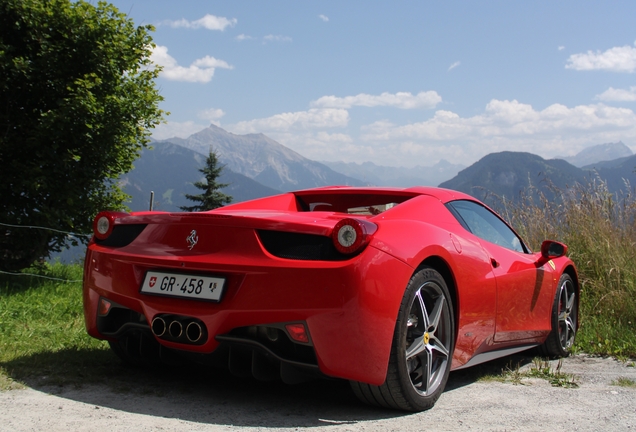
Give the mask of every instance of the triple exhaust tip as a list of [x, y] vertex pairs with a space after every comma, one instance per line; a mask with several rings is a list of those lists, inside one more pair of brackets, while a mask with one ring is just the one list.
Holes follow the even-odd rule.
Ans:
[[200, 341], [203, 336], [203, 327], [197, 322], [192, 320], [184, 319], [180, 320], [174, 319], [168, 323], [161, 317], [155, 317], [151, 324], [151, 329], [154, 335], [160, 338], [166, 338], [168, 335], [170, 339], [181, 339], [184, 333], [184, 323], [185, 325], [185, 336], [188, 341], [192, 343], [196, 343]]

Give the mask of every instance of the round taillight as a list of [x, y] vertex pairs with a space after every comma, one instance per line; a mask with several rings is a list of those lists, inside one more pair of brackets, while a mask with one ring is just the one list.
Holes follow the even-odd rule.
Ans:
[[103, 240], [109, 237], [112, 232], [115, 218], [113, 214], [109, 212], [100, 212], [95, 218], [93, 224], [93, 228], [94, 234], [98, 239]]
[[377, 226], [370, 222], [350, 218], [346, 218], [339, 221], [334, 228], [332, 232], [332, 240], [336, 248], [340, 253], [347, 254], [353, 254], [359, 250], [368, 243], [370, 236], [376, 231]]

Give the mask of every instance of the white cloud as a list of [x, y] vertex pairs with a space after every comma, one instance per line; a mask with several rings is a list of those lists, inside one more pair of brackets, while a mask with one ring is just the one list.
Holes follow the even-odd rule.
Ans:
[[236, 25], [237, 21], [235, 18], [229, 19], [225, 17], [218, 17], [207, 13], [205, 16], [197, 20], [191, 21], [184, 19], [173, 21], [165, 21], [162, 23], [170, 26], [174, 28], [188, 28], [193, 29], [204, 28], [210, 30], [224, 31], [228, 27], [232, 27]]
[[209, 125], [204, 125], [198, 124], [192, 121], [187, 121], [185, 122], [170, 122], [157, 125], [152, 132], [152, 137], [157, 140], [162, 140], [175, 137], [186, 138], [195, 133], [204, 129]]
[[351, 144], [354, 141], [350, 135], [342, 133], [329, 133], [323, 131], [316, 133], [316, 137], [323, 143]]
[[555, 134], [569, 134], [588, 133], [595, 130], [620, 129], [632, 130], [636, 129], [636, 115], [629, 109], [609, 107], [603, 104], [578, 106], [572, 109], [560, 104], [554, 104], [541, 111], [534, 110], [531, 105], [520, 103], [516, 100], [510, 101], [491, 100], [483, 114], [467, 118], [462, 118], [453, 112], [441, 110], [436, 112], [432, 119], [399, 127], [387, 122], [377, 122], [366, 127], [364, 139], [377, 140], [413, 139], [442, 141], [455, 139], [478, 140], [484, 137], [522, 137], [523, 139]]
[[[270, 34], [265, 36], [262, 38], [263, 44], [270, 42], [292, 42], [292, 38], [287, 36], [278, 35], [274, 35]], [[240, 41], [249, 40], [255, 40], [259, 38], [244, 34], [239, 34], [241, 35], [236, 36], [236, 40]]]
[[405, 109], [428, 108], [433, 108], [443, 100], [435, 91], [419, 92], [417, 95], [413, 95], [409, 92], [400, 92], [393, 94], [386, 92], [379, 95], [371, 95], [362, 93], [355, 96], [340, 97], [332, 96], [323, 96], [310, 104], [315, 107], [348, 109], [354, 106], [374, 107], [379, 106], [387, 106]]
[[628, 89], [615, 89], [611, 87], [607, 90], [599, 95], [596, 96], [595, 99], [605, 101], [631, 102], [636, 101], [636, 86], [632, 86]]
[[322, 21], [327, 22], [329, 21], [329, 18], [326, 16], [322, 14], [320, 14], [319, 17]]
[[180, 66], [174, 58], [168, 54], [168, 47], [156, 45], [150, 58], [154, 63], [163, 67], [161, 76], [169, 80], [192, 82], [200, 82], [204, 83], [209, 82], [212, 78], [216, 68], [232, 69], [233, 67], [226, 62], [222, 60], [215, 59], [214, 57], [208, 56], [195, 60], [190, 66], [186, 67]]
[[457, 61], [450, 65], [450, 67], [448, 68], [448, 72], [449, 71], [459, 66], [462, 63], [459, 61]]
[[626, 45], [621, 47], [614, 47], [609, 49], [604, 52], [596, 51], [589, 51], [586, 53], [574, 54], [569, 57], [566, 66], [567, 69], [582, 70], [606, 70], [616, 72], [627, 72], [631, 73], [636, 71], [636, 47]]
[[236, 37], [237, 41], [250, 40], [254, 39], [254, 37], [248, 35], [242, 34], [241, 34]]
[[431, 119], [421, 122], [404, 125], [396, 125], [387, 121], [379, 121], [363, 127], [360, 139], [376, 148], [375, 154], [387, 163], [399, 164], [420, 159], [420, 164], [424, 164], [433, 157], [435, 161], [444, 158], [451, 161], [469, 164], [486, 154], [506, 150], [531, 152], [546, 157], [573, 154], [589, 145], [622, 140], [636, 139], [636, 114], [630, 109], [610, 107], [602, 104], [578, 106], [571, 108], [556, 103], [538, 112], [530, 105], [514, 101], [491, 100], [482, 114], [464, 118], [453, 112], [442, 110], [437, 111]]
[[265, 41], [274, 42], [291, 42], [293, 38], [286, 36], [279, 35], [275, 35], [269, 34], [271, 35], [266, 35], [264, 38]]
[[348, 111], [341, 109], [311, 109], [307, 111], [292, 112], [279, 114], [266, 118], [240, 122], [226, 127], [236, 134], [269, 132], [271, 131], [280, 132], [295, 130], [306, 130], [332, 128], [347, 126], [349, 119]]
[[337, 109], [311, 109], [306, 111], [283, 113], [266, 118], [240, 122], [233, 125], [223, 125], [225, 129], [235, 134], [264, 133], [269, 137], [304, 156], [314, 160], [325, 160], [330, 159], [339, 160], [348, 159], [349, 156], [354, 158], [364, 153], [359, 145], [354, 144], [352, 139], [348, 134], [340, 132], [332, 133], [326, 131], [330, 129], [347, 127], [349, 120], [349, 116], [347, 110]]
[[214, 124], [219, 125], [218, 120], [224, 116], [225, 112], [221, 109], [209, 108], [198, 113], [198, 117], [202, 119], [208, 120], [210, 122]]
[[565, 46], [559, 46], [557, 49], [560, 51], [564, 50], [565, 48]]
[[[562, 104], [554, 104], [542, 109], [514, 100], [491, 100], [479, 114], [465, 118], [450, 110], [438, 110], [429, 118], [415, 123], [399, 124], [394, 121], [382, 120], [357, 128], [352, 125], [349, 112], [341, 106], [351, 106], [356, 99], [345, 102], [341, 100], [333, 107], [324, 108], [314, 107], [306, 111], [290, 112], [222, 126], [235, 134], [262, 133], [306, 157], [316, 160], [339, 160], [358, 163], [371, 161], [379, 165], [397, 166], [432, 165], [441, 159], [469, 165], [488, 153], [504, 151], [518, 151], [534, 153], [546, 158], [575, 154], [587, 146], [609, 142], [636, 142], [636, 113], [628, 108], [611, 107], [601, 103], [569, 107]], [[182, 128], [188, 130], [186, 136], [204, 127], [182, 124]], [[221, 114], [212, 109], [211, 115]], [[630, 92], [636, 93], [636, 88], [630, 88]]]

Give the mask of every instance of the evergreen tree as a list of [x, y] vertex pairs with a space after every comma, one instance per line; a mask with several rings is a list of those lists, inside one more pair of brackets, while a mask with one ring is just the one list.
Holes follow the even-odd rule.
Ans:
[[181, 210], [190, 212], [195, 211], [206, 211], [221, 207], [225, 204], [231, 203], [233, 197], [219, 191], [230, 184], [225, 184], [217, 183], [217, 179], [223, 170], [224, 165], [219, 165], [217, 153], [210, 149], [209, 157], [207, 157], [205, 166], [199, 170], [205, 177], [205, 181], [198, 181], [192, 184], [203, 192], [197, 195], [185, 194], [186, 198], [198, 204], [191, 206], [180, 206]]

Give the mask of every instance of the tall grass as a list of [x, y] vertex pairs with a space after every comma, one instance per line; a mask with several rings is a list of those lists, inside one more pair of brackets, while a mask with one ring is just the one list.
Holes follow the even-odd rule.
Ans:
[[582, 289], [580, 303], [580, 320], [581, 326], [577, 339], [577, 347], [583, 351], [607, 355], [636, 357], [636, 198], [627, 182], [623, 193], [614, 194], [609, 191], [605, 182], [597, 178], [584, 185], [577, 185], [566, 190], [551, 188], [556, 198], [548, 200], [543, 193], [535, 189], [527, 191], [522, 195], [520, 203], [505, 202], [504, 211], [508, 219], [534, 250], [538, 250], [543, 239], [560, 240], [569, 246], [569, 255], [577, 266]]

